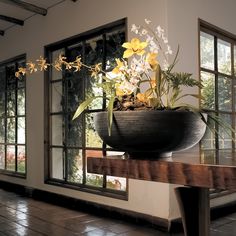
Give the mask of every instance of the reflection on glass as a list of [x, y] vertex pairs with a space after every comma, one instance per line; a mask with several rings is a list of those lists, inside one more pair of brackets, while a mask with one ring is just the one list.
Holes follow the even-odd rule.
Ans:
[[63, 116], [61, 115], [53, 115], [51, 116], [52, 130], [52, 135], [51, 133], [52, 139], [52, 145], [62, 145], [64, 136], [64, 123]]
[[52, 148], [51, 152], [52, 156], [52, 165], [51, 176], [52, 178], [61, 179], [65, 179], [63, 178], [64, 170], [64, 156], [63, 149], [61, 148]]
[[7, 115], [10, 116], [14, 116], [15, 114], [15, 102], [16, 104], [15, 97], [15, 91], [8, 91], [7, 94]]
[[5, 169], [5, 146], [4, 145], [0, 145], [0, 169]]
[[[125, 178], [111, 176], [107, 176], [106, 179], [106, 184], [107, 188], [113, 189], [117, 190], [126, 191], [127, 181], [127, 179]], [[120, 156], [124, 155], [124, 152], [111, 151], [107, 151], [106, 154], [106, 156], [118, 156], [116, 155]]]
[[223, 40], [219, 39], [218, 38], [217, 44], [218, 62], [218, 71], [222, 73], [229, 74], [230, 76], [231, 72], [231, 44]]
[[26, 172], [26, 159], [25, 146], [18, 146], [17, 149], [17, 172], [24, 173]]
[[218, 80], [218, 96], [219, 110], [230, 111], [232, 111], [232, 98], [231, 93], [232, 89], [232, 80], [228, 78], [224, 77], [219, 77]]
[[51, 111], [54, 112], [59, 112], [63, 110], [63, 103], [64, 99], [63, 101], [62, 88], [62, 82], [60, 81], [58, 82], [52, 83], [51, 86], [52, 94], [51, 98], [52, 96], [51, 103]]
[[106, 179], [106, 184], [107, 188], [117, 190], [126, 191], [126, 178], [117, 177], [111, 176], [107, 176]]
[[0, 119], [0, 143], [4, 143], [5, 141], [5, 119]]
[[8, 118], [7, 121], [7, 142], [10, 143], [15, 143], [15, 135], [16, 137], [15, 130], [15, 118]]
[[[224, 128], [225, 127], [220, 126], [219, 129], [219, 148], [222, 149], [232, 148], [232, 136], [231, 131]], [[220, 120], [221, 118], [223, 122], [229, 126], [233, 125], [232, 124], [232, 120], [231, 115], [225, 114], [221, 114], [220, 116]]]
[[68, 146], [78, 147], [82, 147], [82, 135], [83, 131], [82, 126], [83, 128], [82, 120], [82, 116], [81, 116], [74, 120], [72, 120], [72, 115], [68, 115], [67, 117], [68, 127], [68, 133], [67, 142]]
[[94, 122], [93, 117], [94, 113], [88, 113], [90, 114], [86, 114], [86, 132], [85, 130], [86, 138], [86, 147], [102, 147], [102, 143], [103, 143], [101, 139], [96, 131], [94, 126]]
[[6, 165], [6, 169], [11, 171], [15, 171], [15, 146], [12, 145], [8, 145], [7, 148], [6, 163], [7, 161]]
[[25, 115], [25, 89], [19, 89], [17, 92], [17, 114], [20, 115]]
[[201, 99], [201, 106], [204, 108], [211, 109], [215, 109], [215, 78], [214, 74], [209, 73], [205, 72], [201, 72], [201, 77], [202, 85], [201, 94], [203, 97], [203, 99]]
[[201, 32], [200, 35], [200, 50], [201, 67], [209, 69], [214, 70], [214, 38], [213, 36], [208, 34], [204, 32]]
[[82, 150], [80, 149], [69, 149], [67, 153], [67, 169], [68, 175], [67, 177], [69, 182], [83, 183], [83, 165], [82, 154]]
[[23, 117], [19, 117], [17, 120], [17, 143], [20, 144], [25, 144], [25, 118]]
[[[102, 187], [103, 185], [103, 175], [91, 174], [86, 172], [86, 184], [89, 185], [90, 185], [98, 187]], [[102, 151], [96, 150], [86, 150], [86, 158], [89, 157], [101, 157], [103, 156]]]

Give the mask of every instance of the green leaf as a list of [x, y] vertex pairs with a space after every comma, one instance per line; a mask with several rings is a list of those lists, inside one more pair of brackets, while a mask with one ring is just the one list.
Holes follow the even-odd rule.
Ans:
[[109, 99], [108, 108], [107, 106], [108, 114], [108, 131], [110, 137], [111, 135], [111, 131], [113, 119], [113, 106], [115, 98], [115, 96], [113, 96]]
[[98, 98], [103, 98], [103, 96], [97, 96], [89, 98], [80, 104], [77, 109], [72, 119], [73, 120], [77, 118], [77, 117], [81, 115], [81, 114], [92, 102], [94, 100]]

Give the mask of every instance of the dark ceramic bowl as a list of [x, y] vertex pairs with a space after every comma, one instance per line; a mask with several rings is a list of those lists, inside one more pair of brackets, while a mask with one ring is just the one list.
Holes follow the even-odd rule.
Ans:
[[155, 157], [171, 156], [172, 152], [183, 150], [190, 148], [199, 142], [205, 133], [206, 128], [206, 124], [204, 123], [199, 115], [189, 111], [155, 110], [151, 111], [115, 111], [114, 113], [111, 134], [109, 137], [108, 131], [107, 112], [99, 112], [95, 114], [95, 127], [99, 135], [105, 143], [114, 148], [128, 153], [131, 157], [146, 158], [147, 156], [157, 158]]

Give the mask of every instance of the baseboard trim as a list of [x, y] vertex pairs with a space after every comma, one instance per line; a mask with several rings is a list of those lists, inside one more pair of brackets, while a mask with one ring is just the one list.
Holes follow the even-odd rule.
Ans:
[[[74, 198], [59, 194], [50, 192], [43, 190], [32, 188], [22, 185], [0, 180], [0, 188], [9, 191], [14, 192], [21, 195], [32, 198], [36, 200], [42, 201], [61, 206], [68, 208], [85, 212], [91, 213], [98, 216], [107, 217], [115, 219], [121, 219], [131, 223], [140, 224], [156, 228], [163, 231], [170, 232], [179, 232], [183, 231], [182, 223], [180, 218], [178, 219], [169, 220], [145, 214], [119, 208], [96, 203], [79, 199]], [[231, 213], [236, 212], [236, 201], [215, 207], [211, 209], [211, 219], [216, 219], [223, 216]]]

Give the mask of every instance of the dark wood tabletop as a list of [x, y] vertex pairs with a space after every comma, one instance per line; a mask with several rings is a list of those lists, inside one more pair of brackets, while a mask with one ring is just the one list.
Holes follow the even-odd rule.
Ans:
[[185, 185], [195, 187], [222, 189], [236, 189], [236, 153], [230, 150], [226, 151], [190, 151], [175, 153], [173, 154], [172, 158], [167, 158], [151, 159], [151, 155], [149, 159], [130, 159], [123, 156], [93, 157], [88, 157], [87, 162], [87, 169], [89, 173], [104, 174], [114, 176], [143, 180], [177, 184]]

